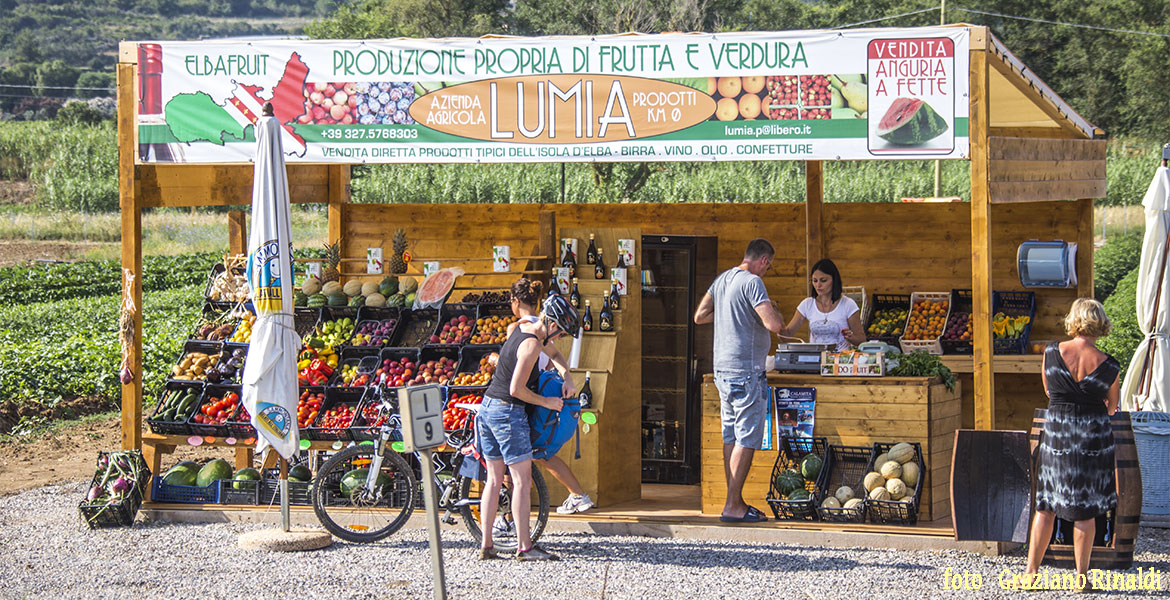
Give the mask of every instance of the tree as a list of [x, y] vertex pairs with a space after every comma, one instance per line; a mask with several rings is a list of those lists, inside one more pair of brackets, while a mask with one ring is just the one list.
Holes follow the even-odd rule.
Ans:
[[[80, 98], [90, 98], [111, 96], [114, 94], [115, 80], [113, 73], [107, 72], [97, 72], [89, 71], [81, 74], [77, 80], [77, 85], [76, 96]], [[80, 89], [83, 88], [107, 88], [103, 90], [95, 89]]]
[[24, 62], [37, 63], [41, 62], [42, 58], [40, 50], [40, 43], [30, 29], [24, 29], [17, 32], [13, 38], [11, 44], [11, 54], [14, 62]]
[[351, 4], [340, 5], [333, 15], [306, 26], [305, 31], [309, 37], [323, 39], [364, 39], [384, 37], [475, 37], [504, 30], [504, 14], [508, 0], [359, 0]]
[[66, 125], [98, 125], [102, 120], [102, 116], [100, 112], [89, 106], [86, 102], [78, 100], [71, 100], [58, 110], [55, 118], [59, 122]]
[[36, 72], [36, 86], [35, 93], [40, 96], [55, 97], [65, 97], [69, 95], [70, 89], [53, 89], [57, 88], [73, 88], [76, 84], [80, 73], [79, 69], [69, 66], [61, 59], [51, 61], [47, 61], [38, 66]]

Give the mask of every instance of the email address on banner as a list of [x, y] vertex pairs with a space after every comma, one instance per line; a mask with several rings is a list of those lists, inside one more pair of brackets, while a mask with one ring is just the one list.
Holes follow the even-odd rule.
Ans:
[[809, 125], [793, 125], [766, 124], [762, 125], [752, 125], [724, 126], [724, 134], [729, 137], [756, 137], [796, 135], [812, 135], [812, 127]]

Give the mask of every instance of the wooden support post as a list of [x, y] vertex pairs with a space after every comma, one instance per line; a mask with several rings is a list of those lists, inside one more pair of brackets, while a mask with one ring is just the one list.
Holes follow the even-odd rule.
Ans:
[[[118, 130], [119, 190], [121, 214], [121, 253], [123, 298], [132, 302], [134, 307], [132, 319], [134, 326], [133, 341], [129, 349], [128, 365], [133, 374], [132, 382], [122, 385], [121, 412], [122, 448], [128, 450], [141, 448], [142, 408], [142, 337], [143, 331], [142, 308], [142, 224], [136, 163], [136, 121], [135, 66], [131, 64], [119, 64], [117, 68], [117, 122]], [[128, 283], [127, 271], [131, 277]]]
[[806, 250], [805, 273], [806, 277], [811, 277], [812, 264], [824, 257], [824, 239], [822, 231], [823, 177], [823, 161], [806, 161], [806, 200], [805, 207], [806, 229]]
[[1079, 199], [1078, 204], [1078, 220], [1076, 270], [1078, 282], [1077, 286], [1078, 296], [1084, 298], [1091, 298], [1094, 294], [1094, 271], [1093, 267], [1094, 249], [1093, 229], [1094, 225], [1094, 199]]
[[551, 257], [546, 261], [539, 261], [539, 263], [530, 263], [529, 268], [543, 269], [547, 273], [556, 265], [557, 257], [556, 211], [548, 210], [541, 210], [538, 214], [539, 223], [536, 255]]
[[343, 240], [346, 221], [345, 214], [346, 206], [350, 198], [350, 165], [330, 165], [329, 170], [328, 199], [328, 243], [341, 242], [341, 250], [342, 256], [348, 256], [348, 250]]
[[248, 238], [246, 216], [245, 211], [233, 210], [228, 213], [229, 254], [238, 255], [247, 253]]
[[[988, 51], [974, 49], [982, 44], [973, 44], [970, 53], [970, 107], [969, 134], [971, 150], [971, 239], [973, 343], [974, 423], [976, 429], [987, 430], [996, 429], [993, 362], [994, 358], [991, 326], [992, 308], [992, 282], [989, 125], [990, 119], [990, 101]], [[981, 36], [985, 42], [988, 31], [985, 27], [971, 27], [973, 39]]]

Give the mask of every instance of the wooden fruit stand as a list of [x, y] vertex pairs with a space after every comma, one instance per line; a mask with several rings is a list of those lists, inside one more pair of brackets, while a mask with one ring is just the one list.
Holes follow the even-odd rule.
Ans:
[[[559, 238], [585, 239], [594, 232], [610, 253], [616, 239], [651, 234], [716, 236], [720, 269], [737, 264], [749, 239], [768, 238], [777, 249], [773, 269], [763, 279], [785, 316], [807, 295], [809, 266], [827, 256], [839, 265], [845, 285], [864, 285], [869, 294], [972, 289], [973, 354], [943, 358], [960, 381], [953, 393], [936, 381], [919, 378], [826, 378], [771, 374], [772, 384], [817, 386], [816, 433], [841, 444], [869, 444], [875, 441], [919, 441], [928, 464], [921, 518], [940, 522], [950, 516], [946, 484], [955, 429], [1027, 429], [1034, 409], [1047, 405], [1040, 383], [1039, 357], [992, 355], [992, 289], [1021, 290], [1015, 259], [1018, 244], [1029, 239], [1061, 239], [1078, 242], [1076, 289], [1037, 289], [1032, 338], [1047, 341], [1063, 337], [1060, 319], [1073, 299], [1092, 295], [1093, 199], [1105, 195], [1105, 144], [1102, 132], [1078, 116], [983, 27], [965, 26], [970, 34], [969, 79], [970, 203], [823, 203], [825, 165], [820, 160], [805, 160], [806, 192], [804, 202], [749, 204], [351, 204], [349, 164], [288, 164], [292, 202], [327, 204], [329, 242], [341, 242], [343, 279], [364, 276], [365, 248], [388, 247], [395, 228], [406, 228], [416, 260], [439, 260], [443, 266], [463, 266], [472, 274], [459, 280], [459, 289], [503, 288], [508, 281], [483, 267], [493, 245], [510, 245], [513, 255], [526, 257], [508, 277], [523, 273], [547, 281]], [[572, 447], [561, 452], [600, 507], [640, 497], [638, 414], [641, 408], [639, 256], [629, 278], [630, 292], [619, 314], [616, 334], [587, 334], [580, 372], [591, 370], [599, 420], [594, 430], [581, 436], [581, 460], [572, 461]], [[153, 164], [137, 161], [137, 55], [134, 43], [123, 43], [118, 71], [119, 179], [123, 225], [122, 262], [131, 275], [142, 271], [142, 211], [154, 207], [229, 206], [249, 203], [252, 168], [246, 164]], [[702, 395], [702, 511], [718, 512], [722, 504], [723, 473], [715, 391], [707, 378]], [[122, 438], [125, 449], [176, 443], [142, 436], [142, 380], [137, 376], [122, 389]], [[744, 495], [755, 500], [766, 492], [771, 461], [764, 452], [758, 455]], [[243, 253], [246, 242], [244, 213], [229, 214], [230, 250]], [[125, 295], [141, 308], [141, 276], [125, 279]], [[130, 369], [141, 374], [141, 338], [130, 348]], [[600, 296], [600, 286], [582, 277], [582, 294]], [[138, 331], [142, 331], [140, 309], [133, 316]], [[243, 448], [237, 463], [252, 460]]]

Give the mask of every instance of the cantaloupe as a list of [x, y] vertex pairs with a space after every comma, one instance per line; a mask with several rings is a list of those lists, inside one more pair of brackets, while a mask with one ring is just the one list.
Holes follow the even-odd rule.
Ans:
[[907, 487], [903, 480], [896, 478], [887, 480], [885, 488], [892, 499], [899, 499], [907, 494]]
[[891, 497], [888, 491], [885, 487], [877, 487], [869, 492], [869, 498], [873, 500], [890, 500]]
[[880, 474], [887, 479], [899, 478], [901, 476], [902, 468], [901, 464], [895, 460], [890, 460], [881, 465], [879, 469]]
[[863, 481], [863, 485], [868, 493], [869, 492], [879, 487], [884, 487], [885, 483], [885, 478], [880, 473], [874, 472], [870, 472], [865, 477]]
[[877, 456], [873, 464], [879, 467], [886, 462], [890, 460], [888, 454], [889, 453], [882, 453]]
[[836, 491], [834, 495], [841, 505], [856, 497], [852, 488], [848, 486], [841, 486]]
[[379, 293], [379, 286], [378, 282], [368, 281], [363, 283], [361, 287], [361, 295], [368, 297], [369, 296], [376, 293]]
[[908, 443], [899, 443], [892, 447], [888, 453], [889, 460], [896, 461], [902, 465], [915, 459], [915, 451], [913, 446]]
[[919, 468], [916, 462], [912, 461], [902, 465], [902, 474], [901, 479], [904, 481], [908, 488], [912, 489], [917, 486], [919, 475]]
[[343, 287], [343, 291], [346, 295], [351, 297], [361, 295], [362, 285], [359, 280], [354, 279], [346, 282]]
[[824, 499], [821, 505], [822, 507], [827, 508], [840, 508], [841, 504], [837, 498], [833, 496], [829, 496]]
[[859, 498], [854, 498], [849, 500], [843, 504], [843, 508], [850, 509], [860, 508], [863, 504], [863, 499]]
[[342, 285], [334, 280], [326, 283], [322, 286], [321, 293], [327, 296], [342, 294], [344, 294], [344, 289]]
[[386, 306], [386, 298], [379, 293], [375, 292], [374, 293], [366, 295], [365, 304], [366, 306], [375, 307], [382, 307]]
[[321, 284], [319, 278], [314, 275], [308, 275], [302, 283], [302, 290], [307, 296], [311, 296], [321, 291]]

